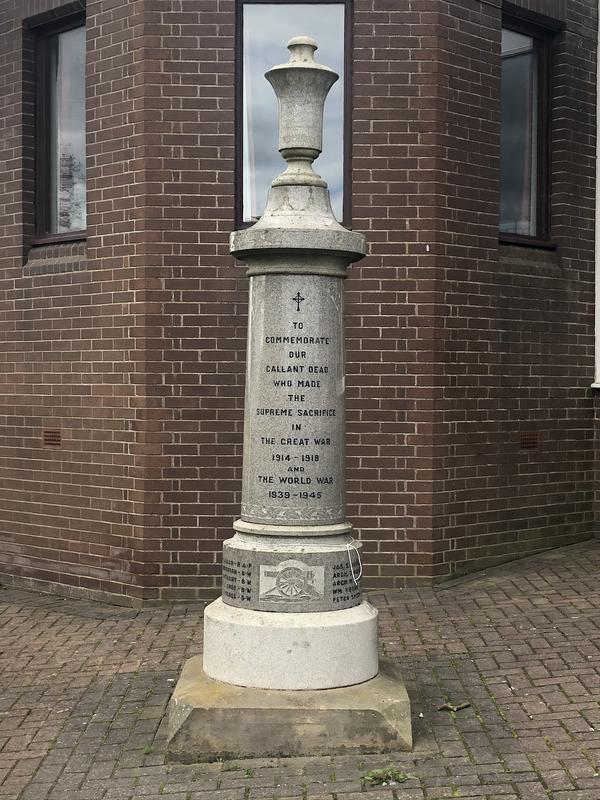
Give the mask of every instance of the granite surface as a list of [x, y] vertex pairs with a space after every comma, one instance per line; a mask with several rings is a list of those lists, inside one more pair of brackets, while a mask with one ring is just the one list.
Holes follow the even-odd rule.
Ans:
[[299, 539], [269, 539], [268, 545], [257, 546], [257, 540], [264, 537], [237, 535], [223, 544], [223, 601], [229, 605], [263, 611], [290, 612], [332, 611], [360, 604], [361, 544], [349, 536]]
[[241, 517], [247, 521], [284, 524], [324, 524], [341, 522], [344, 518], [344, 366], [342, 328], [342, 281], [332, 276], [274, 275], [251, 277], [250, 298], [248, 366], [245, 415], [243, 485]]

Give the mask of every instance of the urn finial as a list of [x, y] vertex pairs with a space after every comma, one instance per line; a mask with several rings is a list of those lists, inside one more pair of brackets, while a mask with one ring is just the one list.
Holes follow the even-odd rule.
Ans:
[[306, 36], [297, 36], [290, 39], [287, 46], [291, 55], [288, 63], [273, 67], [265, 75], [276, 93], [279, 103], [279, 151], [288, 164], [286, 171], [273, 181], [273, 186], [295, 184], [326, 186], [325, 182], [312, 171], [312, 163], [322, 151], [323, 113], [325, 98], [338, 76], [333, 70], [314, 61], [314, 53], [318, 46], [313, 38]]
[[[288, 62], [271, 68], [265, 76], [272, 86], [279, 101], [279, 151], [287, 163], [284, 171], [272, 181], [263, 215], [253, 226], [231, 233], [230, 250], [238, 259], [249, 262], [248, 275], [256, 275], [271, 271], [281, 273], [300, 268], [291, 266], [290, 253], [298, 253], [302, 263], [301, 273], [344, 276], [347, 264], [363, 257], [365, 250], [364, 236], [356, 231], [349, 231], [336, 219], [332, 210], [327, 183], [313, 170], [312, 163], [322, 151], [324, 101], [329, 91], [339, 76], [334, 70], [315, 61], [316, 42], [308, 36], [295, 36], [288, 43], [290, 58]], [[323, 266], [316, 257], [316, 253], [339, 254], [336, 263]], [[307, 251], [312, 254], [310, 259], [304, 258]]]
[[318, 49], [318, 45], [316, 41], [310, 37], [306, 36], [296, 36], [289, 40], [287, 47], [290, 51], [291, 55], [289, 59], [291, 63], [300, 61], [313, 65], [316, 63], [314, 59], [314, 52]]

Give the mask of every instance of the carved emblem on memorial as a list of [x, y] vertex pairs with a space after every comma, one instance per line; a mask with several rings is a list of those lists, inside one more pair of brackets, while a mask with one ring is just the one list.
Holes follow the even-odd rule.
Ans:
[[274, 568], [263, 565], [260, 568], [260, 577], [259, 596], [260, 600], [272, 600], [276, 602], [287, 603], [302, 600], [308, 602], [322, 600], [324, 595], [324, 567], [311, 567], [303, 562], [290, 559], [281, 562]]

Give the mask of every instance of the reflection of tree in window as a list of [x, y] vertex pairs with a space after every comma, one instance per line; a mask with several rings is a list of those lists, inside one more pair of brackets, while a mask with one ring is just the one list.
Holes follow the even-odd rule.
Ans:
[[85, 227], [85, 169], [83, 163], [71, 153], [61, 153], [58, 192], [58, 231], [78, 230]]
[[262, 214], [271, 181], [282, 171], [283, 163], [277, 149], [277, 101], [263, 74], [273, 66], [288, 60], [289, 54], [285, 46], [292, 36], [305, 35], [313, 37], [320, 45], [315, 58], [333, 69], [340, 75], [325, 104], [324, 119], [323, 153], [314, 164], [315, 170], [328, 182], [334, 213], [341, 220], [343, 208], [344, 66], [344, 5], [338, 3], [308, 4], [297, 3], [257, 4], [246, 2], [243, 11], [243, 219], [251, 222]]
[[85, 52], [85, 28], [81, 26], [56, 35], [51, 38], [49, 63], [50, 77], [50, 162], [49, 166], [50, 186], [50, 205], [49, 226], [50, 232], [60, 233], [86, 229], [85, 168], [85, 81], [84, 74]]

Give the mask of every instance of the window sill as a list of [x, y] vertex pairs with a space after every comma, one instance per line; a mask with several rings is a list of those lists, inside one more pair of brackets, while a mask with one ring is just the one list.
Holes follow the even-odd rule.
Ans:
[[527, 275], [538, 275], [544, 277], [563, 277], [563, 272], [560, 257], [556, 249], [543, 249], [535, 247], [524, 247], [503, 241], [499, 245], [498, 255], [500, 267], [505, 271]]
[[27, 260], [23, 269], [24, 276], [35, 276], [59, 274], [83, 270], [88, 268], [86, 245], [85, 240], [75, 241], [71, 240], [67, 241], [39, 244], [31, 247], [27, 256]]

